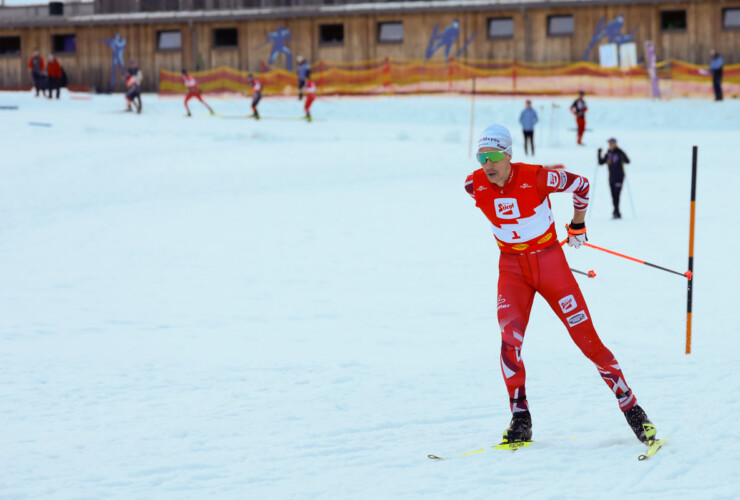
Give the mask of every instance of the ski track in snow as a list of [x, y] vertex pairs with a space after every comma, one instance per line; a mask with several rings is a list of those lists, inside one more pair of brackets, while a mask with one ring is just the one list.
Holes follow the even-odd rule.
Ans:
[[[122, 114], [123, 96], [93, 96], [91, 101], [34, 99], [29, 93], [0, 93], [0, 105], [19, 105], [17, 111], [0, 111], [3, 156], [0, 162], [0, 423], [0, 498], [729, 498], [737, 498], [738, 433], [731, 420], [740, 413], [737, 309], [734, 285], [740, 276], [730, 254], [740, 242], [732, 204], [739, 179], [740, 102], [682, 99], [662, 102], [589, 98], [587, 147], [576, 148], [569, 98], [535, 97], [537, 156], [524, 157], [518, 118], [524, 98], [477, 98], [475, 134], [495, 120], [512, 129], [515, 161], [563, 165], [592, 179], [592, 203], [587, 220], [590, 242], [683, 272], [687, 264], [691, 145], [699, 145], [692, 356], [684, 355], [686, 280], [590, 249], [565, 249], [572, 268], [597, 271], [596, 280], [579, 279], [600, 337], [617, 357], [636, 396], [669, 444], [645, 463], [637, 460], [644, 447], [635, 440], [609, 391], [540, 297], [536, 299], [523, 350], [536, 444], [517, 453], [495, 451], [436, 463], [425, 456], [454, 454], [496, 444], [510, 417], [498, 360], [499, 334], [496, 318], [497, 249], [488, 225], [463, 189], [464, 177], [477, 167], [468, 154], [470, 99], [462, 97], [319, 98], [312, 112], [321, 121], [219, 119], [194, 103], [194, 119], [185, 119], [181, 100], [145, 95], [143, 115]], [[612, 221], [606, 168], [595, 169], [596, 151], [613, 135], [631, 159], [621, 205], [624, 220]], [[264, 117], [301, 117], [302, 109], [295, 99], [265, 98], [259, 108]], [[570, 195], [551, 196], [560, 237], [573, 209]], [[208, 99], [220, 114], [247, 115], [249, 101]]]

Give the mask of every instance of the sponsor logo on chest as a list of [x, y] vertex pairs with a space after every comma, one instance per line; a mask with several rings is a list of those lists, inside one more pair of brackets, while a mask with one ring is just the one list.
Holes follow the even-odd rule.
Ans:
[[515, 219], [520, 217], [520, 213], [516, 198], [500, 198], [495, 201], [495, 209], [497, 217], [503, 219]]

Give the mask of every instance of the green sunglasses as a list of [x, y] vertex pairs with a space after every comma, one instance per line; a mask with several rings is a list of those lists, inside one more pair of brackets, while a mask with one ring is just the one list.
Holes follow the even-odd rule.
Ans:
[[494, 162], [500, 161], [506, 157], [506, 153], [499, 151], [492, 151], [488, 152], [482, 152], [476, 153], [476, 158], [479, 163], [485, 164], [487, 160]]

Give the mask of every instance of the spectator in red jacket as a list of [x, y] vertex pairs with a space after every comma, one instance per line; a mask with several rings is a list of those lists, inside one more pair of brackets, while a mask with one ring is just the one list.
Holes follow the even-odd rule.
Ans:
[[34, 48], [32, 56], [29, 60], [28, 66], [31, 70], [31, 75], [34, 82], [35, 91], [35, 96], [38, 97], [40, 90], [45, 95], [46, 81], [46, 76], [44, 59], [40, 55], [39, 48]]
[[56, 98], [59, 99], [60, 95], [60, 89], [62, 86], [63, 73], [62, 66], [53, 54], [49, 54], [48, 59], [47, 71], [48, 75], [48, 98], [51, 99], [53, 91], [56, 90]]

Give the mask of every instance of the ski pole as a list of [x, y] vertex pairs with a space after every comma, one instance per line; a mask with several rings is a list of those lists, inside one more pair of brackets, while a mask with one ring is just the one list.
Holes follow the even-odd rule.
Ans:
[[573, 268], [569, 268], [572, 272], [587, 276], [589, 278], [593, 278], [597, 277], [595, 271], [591, 270], [587, 272], [584, 272]]
[[[590, 278], [595, 278], [596, 274], [594, 270], [589, 270], [588, 272], [584, 272], [573, 268], [569, 268], [572, 272], [584, 275]], [[566, 239], [559, 243], [561, 247], [568, 241], [567, 237]]]
[[629, 184], [626, 177], [625, 176], [624, 182], [629, 198], [631, 207], [632, 209], [633, 215], [636, 219], [636, 213], [634, 204]]
[[596, 181], [598, 176], [599, 166], [597, 165], [594, 172], [593, 181], [591, 184], [591, 194], [590, 198], [588, 215], [590, 216], [593, 212], [594, 202], [594, 198], [596, 186]]
[[676, 271], [632, 257], [610, 250], [585, 242], [584, 243], [585, 246], [599, 250], [610, 254], [630, 260], [635, 262], [653, 267], [668, 272], [686, 277], [687, 279], [691, 279], [693, 274], [692, 271], [687, 271], [683, 273]]

